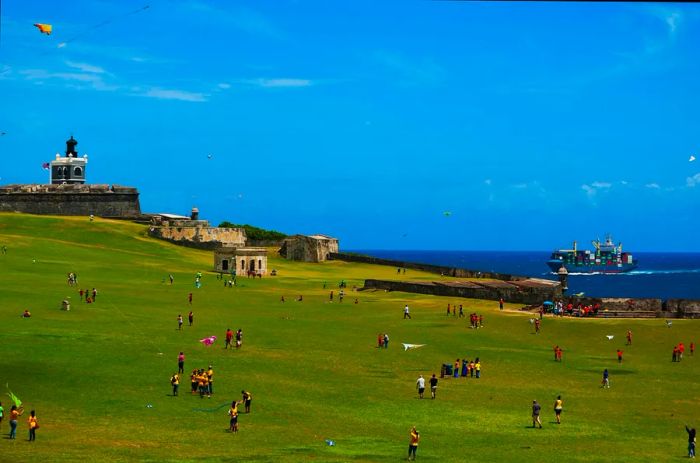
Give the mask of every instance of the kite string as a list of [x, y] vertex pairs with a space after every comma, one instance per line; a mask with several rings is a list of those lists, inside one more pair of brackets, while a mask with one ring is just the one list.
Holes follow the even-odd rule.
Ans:
[[129, 16], [133, 15], [150, 8], [150, 5], [146, 5], [142, 7], [124, 14], [112, 17], [101, 22], [88, 28], [68, 39], [58, 44], [59, 49], [60, 48], [73, 41], [81, 37], [94, 30], [107, 25], [117, 20], [125, 18]]

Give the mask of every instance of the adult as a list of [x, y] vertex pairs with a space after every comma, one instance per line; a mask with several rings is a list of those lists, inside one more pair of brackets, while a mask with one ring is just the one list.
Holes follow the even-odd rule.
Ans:
[[618, 363], [622, 363], [623, 355], [623, 351], [621, 349], [617, 349], [617, 355]]
[[385, 333], [384, 336], [384, 348], [387, 349], [389, 344], [389, 337], [388, 333]]
[[379, 333], [377, 339], [377, 343], [378, 343], [377, 347], [380, 348], [382, 348], [384, 343], [384, 335], [381, 333]]
[[226, 332], [225, 339], [225, 349], [227, 349], [231, 346], [233, 337], [233, 333], [231, 329], [229, 328], [228, 327]]
[[696, 429], [694, 428], [689, 428], [686, 424], [685, 428], [688, 434], [688, 457], [691, 458], [695, 458], [696, 431]]
[[481, 364], [479, 358], [477, 358], [474, 365], [474, 368], [476, 372], [476, 378], [478, 379], [480, 378]]
[[411, 317], [408, 304], [406, 304], [403, 311], [403, 318], [406, 319], [406, 318], [411, 319]]
[[182, 328], [183, 322], [183, 318], [181, 314], [179, 314], [177, 318], [178, 326], [178, 330], [181, 330]]
[[174, 281], [174, 277], [171, 273], [169, 276], [170, 285], [172, 285]]
[[605, 370], [604, 368], [602, 383], [602, 387], [607, 388], [611, 387], [610, 386], [609, 381], [609, 373], [607, 367]]
[[184, 366], [185, 356], [183, 352], [181, 351], [178, 356], [178, 373], [184, 373]]
[[430, 382], [431, 394], [431, 398], [434, 399], [436, 398], [436, 392], [438, 383], [438, 379], [437, 379], [435, 374], [433, 374], [429, 382]]
[[632, 343], [632, 332], [631, 330], [627, 330], [626, 337], [627, 341], [627, 345], [631, 345]]
[[28, 419], [29, 431], [29, 441], [35, 441], [36, 437], [36, 430], [39, 426], [37, 420], [35, 410], [31, 410], [30, 415]]
[[230, 426], [229, 431], [233, 433], [238, 433], [238, 406], [240, 402], [233, 400], [231, 406], [228, 413], [230, 417]]
[[194, 294], [190, 293], [188, 295], [188, 302], [191, 306], [192, 303], [193, 295]]
[[245, 413], [250, 413], [250, 409], [252, 400], [252, 394], [247, 391], [243, 390], [241, 391], [242, 395], [242, 402], [244, 403], [245, 409]]
[[424, 398], [425, 382], [425, 378], [421, 375], [420, 374], [418, 380], [417, 378], [416, 387], [417, 389], [419, 394], [419, 398], [422, 399]]
[[243, 335], [242, 329], [239, 328], [237, 331], [235, 336], [236, 340], [236, 347], [237, 349], [241, 347], [242, 343], [242, 339]]
[[539, 403], [535, 400], [533, 400], [532, 409], [532, 417], [533, 427], [534, 429], [537, 425], [541, 430], [542, 428], [542, 424], [540, 418], [540, 413], [541, 407]]
[[539, 319], [535, 319], [534, 323], [535, 329], [535, 333], [538, 334], [539, 334], [540, 330], [540, 326], [541, 322]]
[[555, 401], [554, 406], [555, 415], [556, 421], [557, 424], [561, 424], [561, 420], [560, 416], [563, 409], [563, 402], [560, 394]]
[[499, 310], [503, 310], [504, 306], [504, 302], [503, 298], [500, 298], [499, 301]]
[[1, 424], [3, 420], [4, 416], [4, 409], [1, 402], [0, 403], [0, 427], [1, 429]]
[[178, 373], [174, 373], [171, 378], [172, 391], [172, 395], [174, 396], [178, 396], [180, 378]]
[[189, 326], [192, 326], [194, 318], [193, 313], [192, 311], [189, 311], [188, 316]]
[[459, 377], [460, 369], [460, 359], [456, 359], [453, 369], [453, 376], [454, 378], [458, 378]]
[[213, 393], [213, 377], [214, 373], [213, 370], [212, 365], [209, 365], [208, 369], [206, 372], [208, 388], [207, 393], [210, 398]]
[[16, 405], [12, 405], [10, 412], [10, 430], [9, 439], [16, 439], [17, 420], [19, 416], [23, 415], [24, 409], [20, 405], [19, 409]]
[[97, 291], [96, 288], [93, 287], [92, 292], [92, 301], [95, 302], [96, 302]]
[[415, 426], [413, 426], [410, 432], [410, 439], [408, 451], [408, 460], [415, 460], [416, 456], [417, 447], [420, 439], [420, 435]]

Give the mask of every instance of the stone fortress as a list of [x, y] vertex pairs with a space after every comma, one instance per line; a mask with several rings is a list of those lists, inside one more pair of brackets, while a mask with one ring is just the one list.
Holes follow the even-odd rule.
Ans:
[[44, 168], [50, 169], [50, 184], [17, 184], [0, 186], [0, 212], [20, 212], [34, 214], [84, 216], [93, 215], [108, 218], [118, 218], [137, 219], [141, 217], [139, 194], [136, 188], [116, 185], [96, 184], [86, 184], [87, 154], [80, 158], [76, 149], [77, 142], [72, 136], [66, 143], [65, 157], [58, 153], [53, 161], [44, 164]]

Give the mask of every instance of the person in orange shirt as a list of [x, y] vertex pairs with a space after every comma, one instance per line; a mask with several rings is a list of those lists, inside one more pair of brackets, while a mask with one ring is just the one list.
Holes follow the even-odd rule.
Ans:
[[39, 427], [34, 409], [30, 413], [30, 417], [28, 418], [29, 432], [29, 441], [35, 441], [36, 437], [36, 429]]
[[23, 415], [24, 409], [20, 405], [19, 409], [16, 405], [12, 405], [10, 413], [10, 432], [9, 439], [16, 439], [17, 420], [19, 416]]
[[230, 426], [229, 430], [233, 433], [238, 433], [238, 406], [242, 401], [232, 401], [230, 409], [228, 413], [230, 417]]
[[415, 426], [413, 426], [410, 432], [410, 440], [408, 452], [408, 460], [415, 460], [416, 456], [417, 447], [420, 439], [420, 435]]

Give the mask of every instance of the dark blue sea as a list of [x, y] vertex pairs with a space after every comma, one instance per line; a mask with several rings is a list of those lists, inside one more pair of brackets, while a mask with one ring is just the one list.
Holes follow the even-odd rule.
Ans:
[[[633, 254], [640, 264], [636, 270], [622, 274], [569, 275], [569, 294], [584, 292], [586, 296], [598, 297], [669, 298], [700, 299], [700, 253], [642, 253], [638, 252]], [[556, 275], [552, 274], [546, 264], [552, 252], [540, 251], [412, 251], [390, 250], [353, 250], [352, 252], [383, 258], [411, 262], [424, 263], [482, 271], [488, 271], [541, 278], [557, 279]]]

